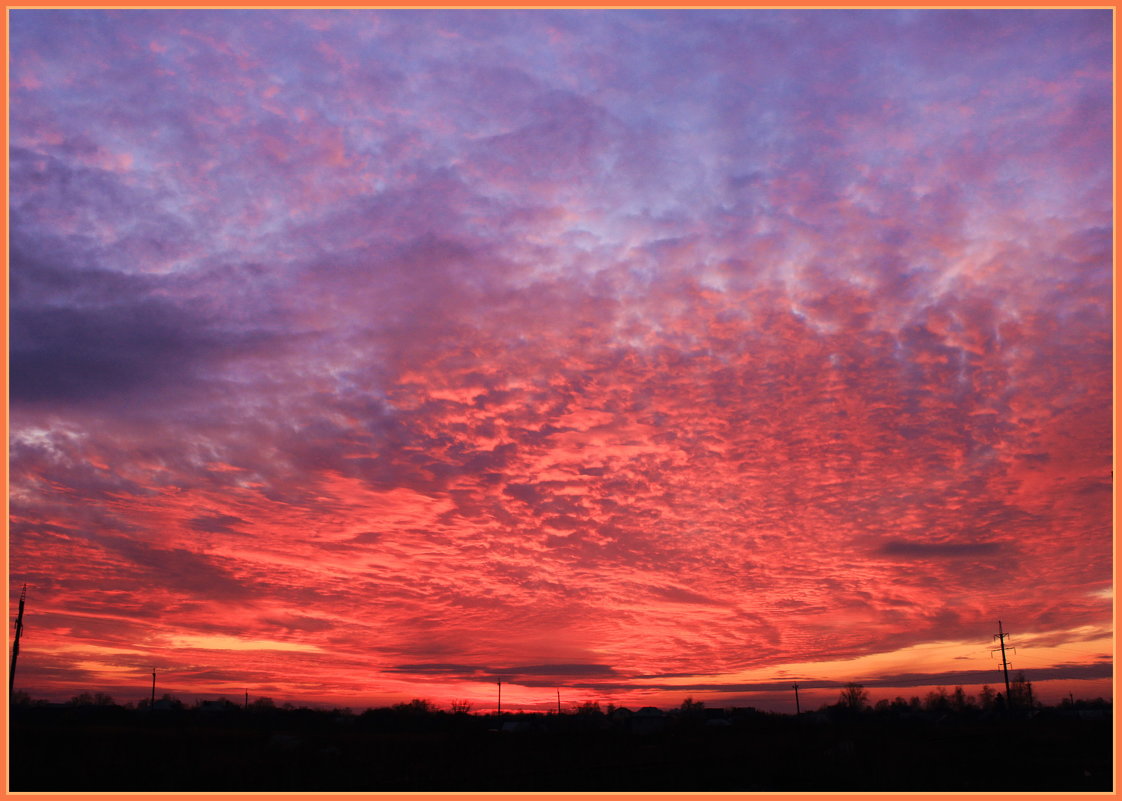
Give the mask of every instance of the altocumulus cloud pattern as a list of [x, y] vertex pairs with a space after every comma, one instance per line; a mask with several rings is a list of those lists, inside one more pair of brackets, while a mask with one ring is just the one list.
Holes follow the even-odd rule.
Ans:
[[147, 666], [158, 664], [172, 689], [355, 703], [402, 697], [490, 698], [500, 677], [512, 703], [550, 702], [554, 686], [642, 705], [674, 689], [743, 690], [782, 671], [844, 679], [825, 666], [859, 659], [889, 675], [951, 669], [890, 656], [929, 643], [966, 643], [954, 670], [993, 669], [985, 649], [998, 617], [1086, 672], [1111, 638], [1111, 16], [1109, 11], [18, 11], [11, 11], [11, 588], [31, 584], [20, 684], [67, 697], [78, 688], [144, 688]]

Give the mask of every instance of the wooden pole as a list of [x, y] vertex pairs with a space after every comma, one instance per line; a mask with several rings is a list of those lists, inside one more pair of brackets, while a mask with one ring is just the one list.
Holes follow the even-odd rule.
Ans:
[[26, 584], [24, 584], [20, 597], [18, 607], [18, 613], [15, 625], [15, 632], [10, 667], [9, 694], [10, 700], [14, 690], [14, 679], [19, 649], [19, 644], [23, 629], [23, 620], [25, 604], [26, 590]]
[[1009, 634], [1003, 631], [1002, 623], [999, 619], [999, 631], [998, 635], [994, 635], [994, 639], [999, 639], [1002, 658], [1005, 688], [1006, 688], [1006, 704], [1011, 709], [1013, 700], [1010, 694], [1010, 683], [1008, 673], [1008, 665], [1006, 656], [1005, 639]]

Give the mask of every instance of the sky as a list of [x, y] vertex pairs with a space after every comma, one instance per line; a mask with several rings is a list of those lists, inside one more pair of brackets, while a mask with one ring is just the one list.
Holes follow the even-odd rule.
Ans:
[[798, 681], [804, 706], [833, 702], [846, 681], [863, 682], [874, 701], [942, 686], [1002, 686], [997, 621], [1040, 698], [1112, 696], [1112, 22], [1110, 10], [450, 11], [10, 10], [9, 603], [28, 585], [16, 688], [61, 701], [84, 690], [144, 699], [155, 667], [159, 692], [359, 707], [423, 698], [493, 708], [501, 680], [504, 710], [584, 702], [673, 706], [685, 698], [786, 710]]

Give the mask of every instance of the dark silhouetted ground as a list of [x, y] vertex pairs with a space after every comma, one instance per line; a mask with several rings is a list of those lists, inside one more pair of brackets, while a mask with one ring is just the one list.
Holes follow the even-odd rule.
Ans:
[[502, 730], [494, 717], [393, 709], [370, 710], [360, 715], [303, 709], [177, 709], [146, 711], [116, 706], [16, 706], [12, 711], [10, 738], [10, 791], [893, 791], [1111, 791], [1112, 729], [1109, 708], [1092, 713], [1044, 708], [1031, 717], [844, 714], [816, 713], [799, 718], [741, 710], [731, 714], [714, 709], [697, 716], [671, 715], [651, 723], [601, 715], [504, 716]]

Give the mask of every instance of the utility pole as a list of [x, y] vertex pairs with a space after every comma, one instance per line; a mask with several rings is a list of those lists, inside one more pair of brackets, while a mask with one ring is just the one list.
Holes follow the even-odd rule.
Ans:
[[152, 669], [152, 676], [151, 695], [149, 711], [154, 711], [155, 694], [156, 680], [156, 669], [154, 666]]
[[[999, 619], [999, 633], [994, 635], [994, 639], [999, 640], [1003, 666], [1005, 689], [1006, 687], [1006, 703], [1008, 707], [1012, 707], [1012, 699], [1010, 695], [1010, 683], [1008, 673], [1008, 664], [1006, 656], [1005, 638], [1011, 635], [1007, 632], [1003, 632], [1002, 623]], [[991, 652], [999, 650], [995, 648]]]
[[25, 604], [26, 591], [27, 585], [24, 583], [21, 593], [18, 606], [18, 613], [15, 625], [15, 633], [12, 651], [10, 669], [10, 679], [9, 696], [11, 700], [14, 688], [14, 679], [19, 649], [19, 644], [23, 629], [23, 619]]
[[557, 715], [561, 715], [562, 711], [561, 707], [560, 692], [558, 687], [557, 690]]
[[244, 706], [247, 711], [248, 709], [248, 689], [246, 689], [245, 692], [245, 699]]
[[497, 717], [501, 718], [501, 681], [498, 681], [498, 696]]
[[798, 684], [796, 683], [792, 685], [795, 691], [796, 709], [796, 714], [801, 716], [801, 710], [799, 702], [798, 689]]

